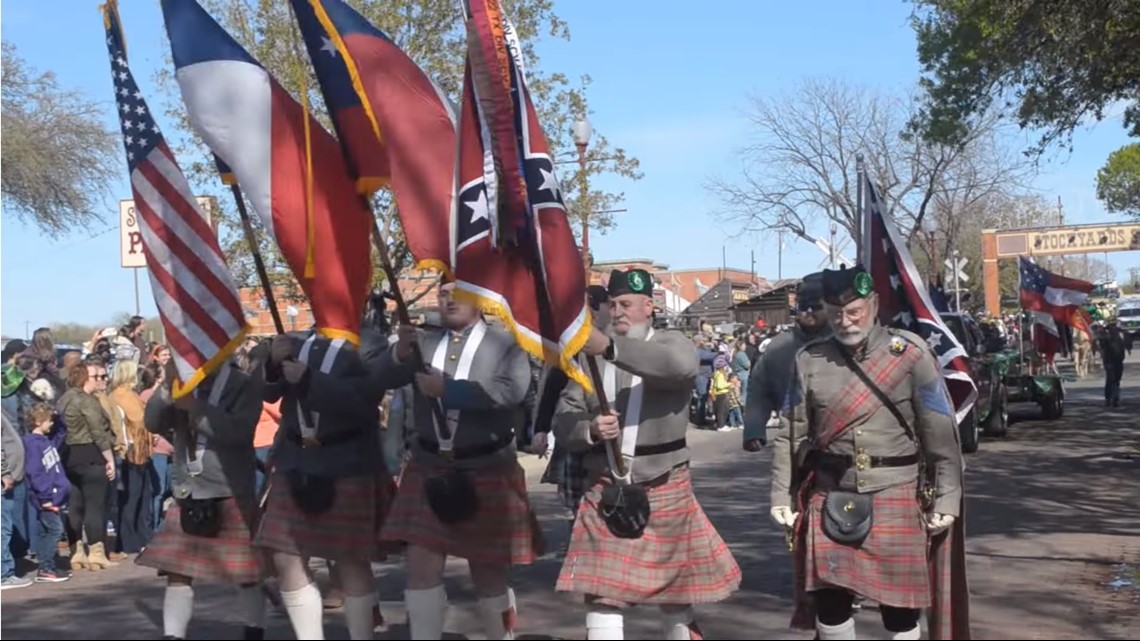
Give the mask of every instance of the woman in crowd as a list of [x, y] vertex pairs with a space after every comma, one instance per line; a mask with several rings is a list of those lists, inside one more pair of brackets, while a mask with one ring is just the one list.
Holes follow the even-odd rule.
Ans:
[[143, 423], [144, 406], [136, 390], [138, 383], [138, 365], [132, 360], [122, 360], [115, 363], [112, 378], [110, 396], [120, 414], [125, 444], [121, 468], [123, 490], [118, 503], [119, 513], [116, 527], [118, 551], [129, 554], [138, 553], [146, 546], [153, 532], [152, 511], [154, 491], [152, 480], [151, 456], [153, 451], [153, 440]]
[[[163, 505], [169, 493], [170, 487], [170, 462], [174, 446], [160, 434], [152, 434], [151, 475], [151, 486], [153, 490], [153, 497], [151, 507], [151, 520], [153, 533], [159, 531], [163, 518]], [[139, 397], [144, 406], [163, 383], [163, 367], [153, 361], [139, 371]]]
[[[67, 382], [68, 389], [60, 400], [59, 407], [67, 429], [66, 448], [64, 458], [65, 470], [72, 487], [69, 506], [67, 528], [71, 551], [71, 567], [75, 570], [87, 568], [98, 570], [113, 566], [106, 555], [104, 543], [107, 521], [106, 504], [110, 483], [117, 477], [113, 451], [115, 440], [108, 417], [99, 401], [93, 394], [99, 381], [106, 381], [106, 368], [98, 364], [72, 366]], [[90, 550], [84, 549], [84, 538]]]

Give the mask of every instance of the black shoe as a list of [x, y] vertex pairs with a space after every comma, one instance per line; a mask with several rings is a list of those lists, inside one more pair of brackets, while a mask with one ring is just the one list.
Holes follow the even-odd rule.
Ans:
[[259, 641], [263, 640], [265, 636], [265, 632], [264, 628], [248, 626], [245, 626], [243, 632], [243, 639], [246, 641]]

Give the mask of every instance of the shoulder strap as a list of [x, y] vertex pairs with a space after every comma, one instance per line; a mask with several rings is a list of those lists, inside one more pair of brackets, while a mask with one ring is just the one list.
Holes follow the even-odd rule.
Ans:
[[852, 357], [848, 350], [841, 347], [840, 352], [848, 368], [861, 380], [883, 405], [895, 418], [911, 440], [919, 447], [919, 443], [912, 428], [896, 405], [885, 393], [865, 372]]

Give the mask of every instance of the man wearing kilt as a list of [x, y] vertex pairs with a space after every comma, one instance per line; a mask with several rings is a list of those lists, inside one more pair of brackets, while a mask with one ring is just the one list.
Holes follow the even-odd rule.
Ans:
[[166, 365], [165, 385], [148, 400], [143, 418], [146, 429], [173, 442], [172, 493], [175, 500], [158, 532], [136, 559], [137, 564], [157, 569], [168, 578], [163, 607], [164, 639], [184, 639], [194, 609], [193, 580], [215, 580], [239, 585], [239, 603], [245, 620], [244, 639], [264, 639], [265, 599], [262, 589], [264, 570], [260, 556], [250, 542], [257, 521], [254, 431], [261, 412], [263, 382], [259, 373], [249, 375], [230, 362], [225, 362], [190, 394], [173, 401], [170, 384], [178, 377], [172, 360]]
[[[454, 283], [443, 283], [439, 295], [442, 329], [422, 331], [408, 325], [399, 328], [399, 340], [377, 372], [386, 387], [398, 387], [415, 381], [415, 436], [411, 441], [411, 457], [406, 466], [381, 538], [407, 544], [408, 585], [404, 595], [412, 639], [441, 639], [447, 602], [442, 576], [447, 555], [467, 559], [479, 601], [479, 611], [488, 639], [514, 639], [516, 613], [513, 591], [507, 586], [510, 566], [532, 563], [542, 550], [541, 532], [528, 500], [524, 471], [517, 461], [515, 438], [525, 423], [524, 401], [532, 384], [530, 359], [507, 332], [486, 325], [476, 307], [453, 297]], [[417, 371], [416, 345], [430, 371]]]
[[877, 323], [878, 303], [869, 274], [859, 267], [823, 271], [823, 300], [834, 334], [806, 344], [796, 356], [796, 379], [788, 395], [774, 449], [771, 495], [773, 520], [788, 529], [796, 567], [796, 611], [792, 626], [817, 629], [819, 639], [856, 639], [851, 603], [856, 595], [880, 604], [883, 623], [894, 639], [920, 639], [920, 612], [935, 602], [948, 604], [932, 581], [927, 540], [947, 530], [959, 515], [962, 498], [962, 461], [953, 407], [935, 358], [922, 338], [910, 332], [882, 327]]
[[288, 334], [274, 337], [265, 369], [265, 401], [281, 401], [281, 421], [274, 448], [274, 468], [264, 516], [254, 544], [272, 552], [280, 584], [282, 600], [298, 639], [324, 639], [322, 597], [311, 576], [307, 561], [315, 556], [335, 562], [343, 593], [345, 618], [351, 639], [373, 639], [374, 630], [375, 581], [370, 563], [385, 558], [378, 535], [391, 496], [391, 477], [386, 469], [379, 440], [379, 407], [385, 390], [373, 376], [366, 362], [371, 354], [383, 355], [384, 338], [371, 328], [364, 328], [359, 349], [344, 338], [330, 339], [313, 333], [304, 338]]
[[[585, 594], [588, 610], [586, 621], [588, 639], [623, 639], [624, 631], [623, 609], [637, 604], [658, 605], [663, 613], [663, 633], [667, 639], [700, 639], [691, 605], [721, 601], [738, 589], [742, 574], [731, 553], [699, 505], [692, 491], [686, 442], [689, 403], [699, 364], [692, 343], [677, 331], [652, 329], [652, 280], [645, 270], [612, 271], [608, 285], [612, 320], [609, 333], [595, 329], [583, 351], [591, 357], [602, 355], [605, 396], [612, 404], [609, 413], [602, 413], [595, 395], [586, 396], [582, 387], [571, 381], [563, 393], [556, 418], [557, 440], [585, 456], [592, 483], [581, 501], [569, 549], [557, 583], [557, 590]], [[605, 441], [620, 442], [622, 466], [611, 459]]]
[[[555, 439], [554, 450], [540, 482], [556, 485], [562, 503], [573, 514], [569, 523], [569, 533], [573, 530], [574, 517], [577, 513], [580, 501], [590, 480], [584, 462], [583, 454], [579, 452], [572, 453], [562, 441]], [[549, 367], [540, 387], [541, 393], [535, 420], [535, 436], [531, 451], [541, 456], [547, 451], [549, 434], [553, 429], [554, 415], [561, 395], [569, 380], [565, 373], [559, 367]], [[592, 285], [587, 288], [588, 303], [591, 309], [595, 326], [604, 329], [610, 326], [609, 294], [604, 286]]]

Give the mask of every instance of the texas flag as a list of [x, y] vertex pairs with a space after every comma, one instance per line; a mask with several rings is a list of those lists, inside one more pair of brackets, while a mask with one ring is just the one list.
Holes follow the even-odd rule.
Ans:
[[331, 338], [344, 338], [356, 343], [372, 271], [370, 238], [374, 223], [371, 212], [357, 193], [337, 141], [194, 0], [161, 0], [178, 81], [192, 126], [222, 163], [229, 168], [278, 246], [311, 303], [318, 331]]
[[[456, 151], [455, 107], [428, 75], [384, 33], [342, 0], [290, 0], [339, 139], [350, 156], [359, 189], [366, 194], [387, 183], [393, 189], [406, 242], [419, 268], [432, 268], [449, 274], [450, 239], [448, 235]], [[390, 178], [381, 182], [376, 177], [385, 171]]]

